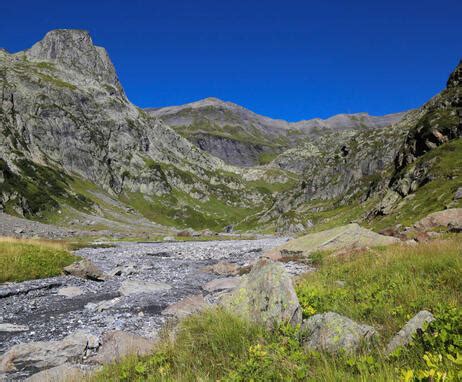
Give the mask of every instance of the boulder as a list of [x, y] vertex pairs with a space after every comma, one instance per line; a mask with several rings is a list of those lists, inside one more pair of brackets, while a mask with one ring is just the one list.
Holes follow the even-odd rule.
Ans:
[[34, 371], [39, 371], [62, 365], [68, 362], [79, 362], [98, 348], [99, 342], [98, 338], [88, 332], [82, 331], [78, 331], [70, 335], [59, 341], [43, 341], [24, 343], [19, 344], [12, 347], [3, 355], [0, 361], [0, 371], [4, 372], [18, 370], [26, 369]]
[[78, 277], [95, 281], [104, 281], [108, 279], [108, 276], [106, 275], [88, 259], [84, 259], [80, 261], [72, 264], [64, 268], [64, 272], [69, 275], [72, 275]]
[[37, 373], [26, 379], [25, 382], [70, 382], [81, 381], [85, 380], [87, 373], [76, 365], [66, 364], [54, 367], [50, 369], [44, 370]]
[[121, 296], [127, 296], [136, 294], [151, 293], [156, 293], [164, 291], [171, 289], [171, 286], [165, 283], [159, 282], [148, 282], [136, 280], [127, 280], [123, 281], [118, 291]]
[[270, 257], [283, 251], [295, 252], [301, 255], [308, 255], [311, 253], [322, 250], [331, 250], [333, 251], [346, 249], [368, 247], [389, 245], [401, 242], [398, 238], [378, 234], [370, 230], [361, 227], [355, 223], [342, 226], [327, 230], [302, 236], [298, 238], [289, 241], [283, 245], [266, 253], [265, 256]]
[[386, 349], [389, 354], [399, 347], [406, 346], [411, 341], [414, 334], [423, 329], [424, 326], [434, 320], [434, 316], [429, 312], [425, 310], [422, 310], [406, 323], [402, 329], [394, 336], [388, 344]]
[[377, 331], [371, 326], [359, 324], [349, 318], [333, 312], [327, 312], [329, 313], [317, 314], [304, 321], [301, 327], [302, 342], [305, 349], [310, 350], [325, 351], [333, 354], [338, 353], [343, 351], [349, 353], [356, 352], [360, 350], [362, 346], [369, 346], [378, 335]]
[[437, 227], [462, 226], [462, 208], [454, 208], [432, 213], [427, 216], [419, 221], [414, 225], [416, 229], [423, 231], [430, 230]]
[[187, 316], [200, 311], [209, 305], [206, 303], [202, 294], [199, 295], [195, 295], [189, 296], [183, 299], [176, 303], [169, 306], [161, 312], [162, 315], [173, 316], [178, 319], [181, 319]]
[[237, 264], [224, 261], [221, 261], [216, 264], [208, 266], [204, 268], [204, 271], [207, 272], [213, 273], [222, 276], [234, 276], [239, 274], [239, 269], [241, 268]]
[[69, 298], [75, 297], [83, 294], [84, 293], [81, 288], [75, 287], [65, 287], [60, 289], [59, 289], [57, 293], [58, 295], [63, 296]]
[[233, 313], [250, 320], [264, 324], [267, 328], [272, 329], [276, 325], [280, 323], [288, 323], [294, 326], [301, 323], [302, 319], [302, 311], [292, 283], [291, 277], [280, 263], [276, 263], [266, 259], [262, 259], [256, 263], [249, 274], [242, 276], [239, 285], [229, 294], [223, 296], [220, 302], [226, 309]]
[[96, 355], [90, 358], [90, 363], [105, 364], [112, 363], [118, 361], [127, 356], [142, 356], [152, 353], [155, 344], [155, 340], [146, 338], [141, 336], [121, 331], [111, 331], [106, 333], [102, 336], [100, 349]]
[[227, 291], [235, 288], [239, 285], [240, 279], [239, 277], [227, 277], [229, 278], [216, 279], [209, 282], [202, 287], [204, 290], [211, 293], [223, 291]]
[[120, 297], [116, 297], [116, 298], [109, 300], [104, 300], [97, 303], [91, 303], [93, 302], [88, 303], [85, 305], [85, 309], [92, 311], [102, 312], [111, 309], [119, 304], [119, 303], [122, 299]]

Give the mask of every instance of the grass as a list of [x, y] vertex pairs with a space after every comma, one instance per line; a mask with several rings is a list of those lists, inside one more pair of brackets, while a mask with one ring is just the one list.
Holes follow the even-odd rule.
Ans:
[[[370, 353], [329, 355], [319, 352], [306, 352], [300, 344], [297, 328], [281, 327], [272, 332], [233, 316], [220, 309], [213, 309], [190, 317], [181, 322], [174, 332], [165, 330], [154, 353], [146, 357], [130, 357], [116, 364], [108, 365], [92, 378], [92, 382], [107, 381], [300, 381], [457, 381], [461, 376], [462, 328], [462, 243], [456, 236], [410, 247], [398, 245], [335, 257], [328, 253], [317, 253], [315, 257], [319, 270], [300, 279], [295, 286], [306, 318], [316, 312], [335, 311], [361, 322], [371, 324], [379, 331], [381, 338], [377, 347]], [[421, 309], [428, 309], [434, 313], [436, 320], [406, 348], [386, 357], [381, 350], [390, 337]]]
[[56, 276], [62, 273], [64, 267], [74, 262], [78, 258], [69, 252], [68, 245], [62, 242], [57, 242], [42, 240], [30, 240], [5, 237], [0, 238], [0, 283], [7, 282], [16, 282], [34, 279]]

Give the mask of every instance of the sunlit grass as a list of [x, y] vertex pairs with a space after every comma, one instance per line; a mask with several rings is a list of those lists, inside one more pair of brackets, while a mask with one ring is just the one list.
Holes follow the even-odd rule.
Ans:
[[74, 262], [78, 258], [71, 254], [68, 243], [48, 240], [19, 239], [8, 237], [0, 237], [0, 283], [6, 282], [19, 281], [50, 277], [61, 274], [64, 267]]

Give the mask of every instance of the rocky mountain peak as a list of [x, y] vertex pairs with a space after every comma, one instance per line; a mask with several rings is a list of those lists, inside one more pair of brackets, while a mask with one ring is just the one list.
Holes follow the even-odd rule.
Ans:
[[49, 31], [42, 40], [33, 45], [30, 49], [25, 52], [28, 59], [38, 61], [50, 61], [63, 66], [67, 69], [71, 69], [93, 78], [116, 86], [119, 92], [123, 92], [114, 67], [105, 49], [94, 45], [91, 37], [88, 32], [83, 30], [63, 29]]
[[447, 87], [450, 88], [456, 87], [462, 85], [462, 59], [454, 71], [450, 76], [447, 83]]

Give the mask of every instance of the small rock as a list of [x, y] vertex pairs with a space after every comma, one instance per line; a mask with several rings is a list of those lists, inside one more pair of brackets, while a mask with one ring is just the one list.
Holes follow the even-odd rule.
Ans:
[[343, 351], [351, 353], [360, 350], [362, 346], [369, 346], [378, 335], [375, 329], [371, 326], [359, 324], [349, 318], [332, 312], [321, 314], [317, 314], [304, 321], [301, 327], [302, 339], [303, 346], [307, 349], [311, 350], [324, 351], [334, 354]]
[[92, 310], [100, 312], [102, 312], [110, 309], [117, 305], [121, 300], [122, 299], [118, 297], [111, 300], [107, 300], [99, 302], [100, 303], [89, 303], [85, 305], [85, 309]]
[[120, 295], [125, 296], [137, 294], [150, 293], [155, 293], [165, 291], [171, 289], [171, 286], [165, 283], [159, 282], [158, 283], [154, 282], [148, 282], [132, 280], [123, 281], [118, 291]]
[[170, 315], [180, 319], [192, 314], [198, 312], [206, 307], [207, 303], [205, 302], [204, 298], [201, 294], [199, 295], [195, 295], [189, 296], [183, 299], [176, 303], [171, 305], [165, 309], [160, 313], [163, 315]]
[[434, 320], [434, 316], [430, 312], [423, 310], [416, 314], [412, 319], [408, 321], [400, 331], [393, 337], [387, 346], [387, 352], [389, 353], [393, 352], [396, 348], [407, 345], [411, 340], [413, 335], [419, 331], [423, 329], [424, 325], [429, 323]]
[[237, 264], [231, 263], [225, 261], [221, 261], [216, 264], [209, 266], [205, 267], [203, 271], [208, 272], [223, 276], [234, 276], [239, 274], [239, 268], [240, 268]]
[[84, 293], [81, 288], [75, 287], [65, 287], [60, 289], [59, 289], [57, 293], [58, 295], [63, 296], [69, 298], [75, 297], [83, 294]]
[[454, 196], [454, 200], [458, 200], [462, 199], [462, 187], [459, 187], [456, 191], [455, 195]]
[[83, 381], [85, 378], [87, 373], [85, 372], [77, 366], [66, 363], [65, 364], [48, 369], [35, 374], [25, 380], [25, 382], [53, 382], [76, 381]]
[[222, 291], [229, 290], [233, 289], [239, 285], [240, 279], [239, 277], [227, 277], [229, 278], [216, 279], [209, 282], [202, 287], [204, 290], [212, 293]]
[[176, 240], [171, 236], [167, 236], [163, 238], [163, 241], [166, 242], [173, 242]]
[[78, 277], [95, 281], [104, 281], [108, 279], [108, 276], [106, 275], [89, 260], [88, 259], [85, 259], [70, 265], [64, 268], [64, 272], [69, 275], [72, 275]]
[[28, 331], [29, 329], [29, 327], [24, 325], [17, 325], [9, 323], [0, 323], [0, 332], [17, 332]]
[[102, 336], [100, 348], [98, 354], [89, 359], [90, 362], [100, 364], [106, 364], [115, 362], [127, 356], [142, 356], [152, 353], [155, 344], [154, 340], [143, 337], [126, 332], [120, 331], [111, 331], [106, 333]]

